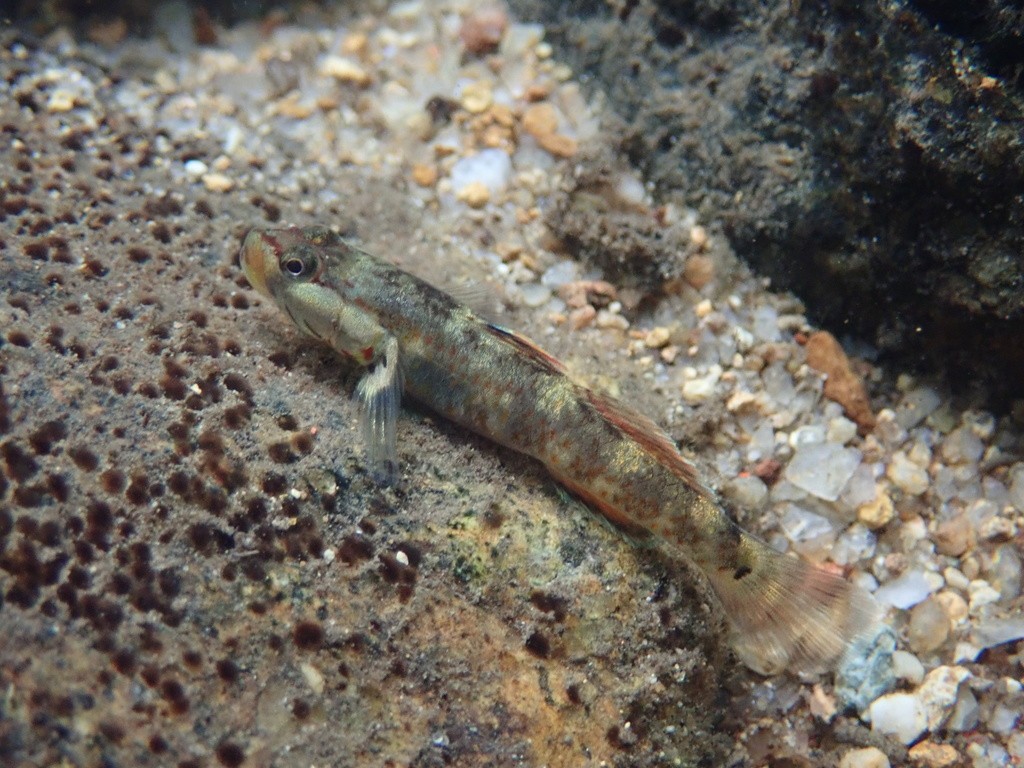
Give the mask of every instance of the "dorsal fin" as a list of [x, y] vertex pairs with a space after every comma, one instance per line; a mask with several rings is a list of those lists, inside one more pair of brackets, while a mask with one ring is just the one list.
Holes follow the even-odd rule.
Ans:
[[588, 389], [587, 396], [592, 406], [610, 423], [649, 452], [659, 463], [668, 468], [693, 489], [703, 493], [710, 493], [700, 482], [696, 468], [680, 454], [673, 440], [652, 420], [622, 403]]
[[557, 359], [542, 349], [529, 339], [513, 331], [489, 322], [486, 326], [488, 331], [501, 340], [512, 345], [526, 357], [548, 372], [562, 374], [568, 373], [565, 366]]

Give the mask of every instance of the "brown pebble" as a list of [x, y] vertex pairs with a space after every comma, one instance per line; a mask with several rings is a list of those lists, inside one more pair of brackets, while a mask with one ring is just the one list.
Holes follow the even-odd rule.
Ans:
[[684, 280], [692, 287], [697, 290], [701, 290], [704, 287], [714, 278], [715, 270], [714, 263], [710, 257], [698, 254], [689, 257], [684, 265], [683, 276]]
[[965, 514], [961, 514], [939, 524], [936, 530], [935, 539], [937, 551], [942, 555], [958, 557], [970, 548], [974, 544], [973, 526]]
[[557, 129], [557, 118], [554, 108], [550, 103], [545, 102], [532, 105], [525, 110], [522, 119], [523, 129], [532, 136], [539, 139], [543, 136], [548, 136], [555, 133]]
[[810, 334], [806, 345], [807, 363], [816, 370], [827, 375], [824, 387], [824, 396], [843, 406], [846, 415], [858, 425], [863, 432], [869, 430], [875, 426], [875, 418], [862, 380], [852, 369], [849, 359], [836, 339], [826, 331], [818, 331]]
[[464, 19], [459, 32], [460, 39], [466, 51], [475, 55], [491, 53], [497, 50], [507, 28], [509, 19], [502, 5], [493, 4], [481, 6], [473, 11]]

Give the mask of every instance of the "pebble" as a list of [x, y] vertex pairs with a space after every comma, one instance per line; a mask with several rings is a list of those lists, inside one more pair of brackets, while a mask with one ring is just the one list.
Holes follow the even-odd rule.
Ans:
[[819, 498], [828, 501], [835, 501], [861, 462], [861, 452], [853, 448], [846, 448], [839, 444], [831, 443], [813, 443], [799, 447], [785, 471], [785, 478], [798, 487]]
[[890, 762], [884, 753], [876, 747], [865, 747], [867, 748], [854, 749], [847, 752], [842, 756], [838, 764], [838, 768], [890, 768]]
[[961, 686], [958, 692], [956, 701], [948, 718], [945, 723], [946, 730], [954, 732], [965, 732], [975, 729], [979, 721], [980, 709], [978, 701], [968, 686]]
[[896, 418], [905, 429], [911, 429], [919, 424], [939, 407], [941, 403], [941, 397], [936, 391], [928, 387], [921, 387], [908, 391], [896, 409]]
[[940, 666], [927, 674], [922, 684], [915, 693], [920, 703], [921, 708], [925, 715], [927, 730], [936, 731], [950, 715], [956, 702], [960, 685], [971, 677], [969, 670], [962, 666]]
[[512, 164], [509, 155], [501, 149], [489, 148], [458, 160], [450, 171], [451, 185], [458, 195], [470, 184], [478, 184], [487, 189], [489, 195], [496, 195], [504, 192], [510, 182], [512, 175]]
[[951, 464], [976, 463], [984, 451], [984, 445], [977, 435], [973, 432], [969, 426], [965, 425], [954, 430], [944, 440], [941, 447], [941, 454], [946, 461]]
[[995, 603], [999, 601], [1001, 597], [999, 591], [993, 588], [987, 581], [980, 579], [975, 579], [970, 582], [968, 588], [970, 613], [975, 614], [981, 607]]
[[335, 55], [327, 55], [321, 62], [319, 71], [322, 76], [331, 77], [342, 83], [348, 83], [363, 87], [368, 86], [372, 80], [370, 74], [356, 62], [348, 58]]
[[552, 295], [550, 288], [543, 285], [534, 283], [522, 286], [521, 291], [523, 302], [527, 307], [536, 308], [544, 305], [550, 300]]
[[185, 172], [192, 180], [198, 180], [208, 173], [209, 168], [205, 162], [197, 159], [190, 159], [184, 165]]
[[897, 678], [915, 686], [919, 685], [923, 680], [925, 672], [924, 666], [917, 657], [913, 654], [903, 650], [896, 650], [892, 656], [892, 660], [893, 672]]
[[666, 346], [670, 340], [670, 333], [669, 329], [663, 326], [659, 326], [650, 330], [646, 335], [644, 339], [644, 345], [650, 349], [659, 349]]
[[509, 21], [507, 13], [501, 5], [481, 5], [465, 17], [459, 30], [459, 36], [466, 51], [475, 55], [491, 53], [497, 50], [508, 27]]
[[871, 703], [869, 710], [872, 731], [894, 737], [904, 744], [911, 744], [928, 728], [926, 714], [917, 696], [909, 693], [894, 693], [882, 696]]
[[896, 636], [892, 628], [883, 622], [877, 622], [874, 632], [856, 637], [837, 665], [835, 680], [835, 694], [842, 709], [851, 709], [859, 713], [865, 712], [869, 704], [893, 688], [897, 680], [893, 666], [893, 655], [896, 644]]
[[897, 578], [881, 586], [875, 593], [875, 600], [884, 605], [889, 605], [905, 610], [910, 608], [924, 600], [934, 591], [931, 582], [922, 571], [914, 569], [906, 571]]
[[875, 418], [862, 380], [853, 370], [848, 357], [837, 340], [828, 331], [817, 331], [810, 335], [806, 344], [807, 363], [816, 370], [827, 375], [823, 391], [826, 397], [842, 405], [848, 417], [854, 421], [863, 429], [871, 429], [875, 423]]
[[933, 598], [929, 598], [914, 606], [911, 612], [907, 632], [908, 642], [912, 650], [916, 653], [929, 653], [939, 648], [945, 643], [949, 636], [950, 622], [940, 602]]
[[947, 768], [959, 762], [960, 756], [956, 749], [947, 744], [939, 744], [929, 741], [922, 741], [912, 747], [908, 752], [909, 758], [916, 763], [932, 768]]
[[714, 277], [715, 273], [715, 266], [713, 261], [710, 257], [700, 254], [690, 255], [685, 264], [683, 271], [683, 279], [693, 288], [698, 291], [702, 289], [710, 283]]
[[858, 520], [871, 530], [879, 530], [889, 523], [895, 517], [895, 509], [894, 504], [889, 494], [881, 489], [874, 499], [858, 507], [857, 512]]
[[203, 175], [202, 181], [206, 189], [212, 192], [224, 193], [229, 191], [234, 188], [235, 182], [232, 178], [224, 174], [214, 172]]
[[936, 549], [940, 554], [955, 557], [959, 557], [973, 545], [974, 541], [973, 525], [965, 514], [961, 514], [939, 524], [936, 529], [935, 536]]
[[476, 80], [464, 86], [461, 93], [460, 104], [469, 114], [480, 114], [486, 111], [493, 103], [493, 90], [491, 84], [484, 80]]
[[928, 475], [925, 469], [910, 461], [905, 453], [899, 451], [894, 453], [886, 471], [887, 476], [897, 488], [910, 495], [921, 495], [928, 487]]

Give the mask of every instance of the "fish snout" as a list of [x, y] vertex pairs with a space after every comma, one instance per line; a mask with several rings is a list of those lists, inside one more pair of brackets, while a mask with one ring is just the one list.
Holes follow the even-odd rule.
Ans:
[[251, 230], [244, 239], [239, 254], [239, 261], [247, 280], [254, 289], [265, 296], [271, 297], [267, 284], [267, 274], [271, 266], [269, 262], [273, 259], [276, 264], [273, 251], [264, 234], [257, 230]]

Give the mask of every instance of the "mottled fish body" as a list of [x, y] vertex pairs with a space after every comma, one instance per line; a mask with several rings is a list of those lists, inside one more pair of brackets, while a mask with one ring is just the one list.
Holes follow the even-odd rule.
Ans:
[[618, 527], [637, 537], [662, 542], [692, 562], [708, 579], [735, 631], [734, 645], [747, 665], [772, 674], [787, 666], [811, 668], [834, 659], [871, 620], [871, 600], [839, 575], [781, 554], [741, 529], [727, 516], [667, 435], [650, 420], [612, 399], [574, 382], [559, 362], [523, 336], [486, 321], [443, 291], [350, 245], [326, 228], [250, 231], [239, 256], [249, 282], [287, 313], [299, 329], [369, 369], [356, 389], [362, 405], [364, 438], [370, 468], [383, 480], [397, 472], [395, 425], [403, 392], [447, 418], [512, 449], [536, 458], [564, 485]]

